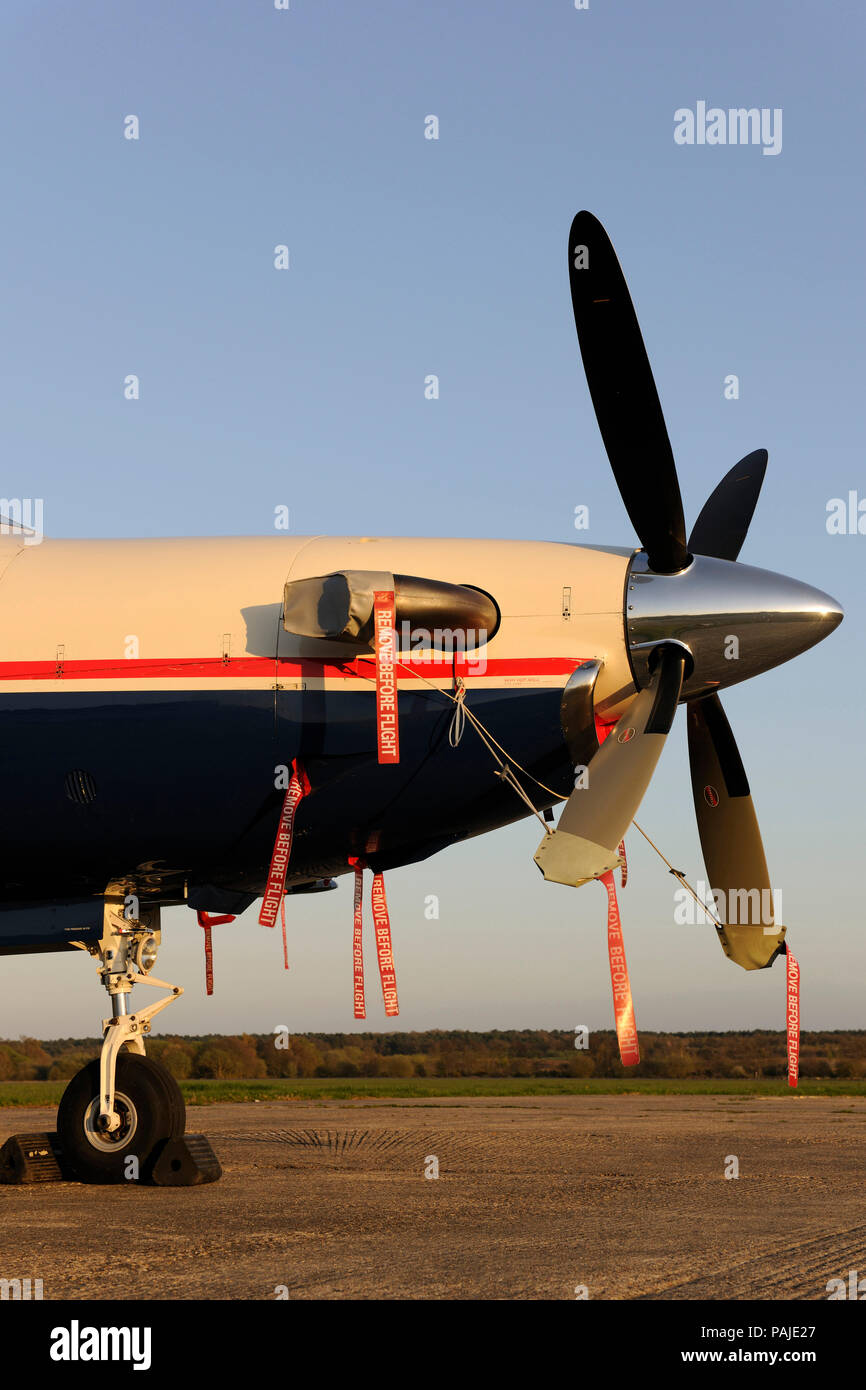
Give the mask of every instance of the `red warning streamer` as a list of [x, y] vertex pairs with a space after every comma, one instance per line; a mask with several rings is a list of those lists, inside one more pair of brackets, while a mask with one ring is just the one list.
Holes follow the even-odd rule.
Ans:
[[285, 889], [285, 881], [291, 853], [294, 817], [297, 807], [301, 800], [310, 790], [310, 785], [299, 759], [292, 762], [292, 774], [285, 796], [271, 859], [266, 887], [259, 916], [259, 924], [272, 928], [276, 926], [276, 920]]
[[788, 1082], [790, 1088], [798, 1086], [800, 1027], [800, 967], [790, 948], [786, 946], [787, 971], [786, 975], [787, 995], [787, 1005], [786, 1018], [787, 1026]]
[[[613, 872], [609, 871], [600, 878], [608, 894], [608, 948], [617, 1036], [621, 1060], [625, 1066], [637, 1065], [640, 1061], [639, 1046], [626, 960], [623, 935]], [[615, 721], [605, 724], [596, 715], [595, 726], [599, 744], [603, 742], [615, 726]], [[623, 840], [619, 845], [618, 852], [623, 858], [621, 881], [623, 888], [627, 881], [627, 865], [625, 861], [625, 845]]]
[[617, 1036], [621, 1060], [624, 1066], [636, 1065], [640, 1062], [639, 1046], [628, 974], [620, 916], [612, 870], [600, 878], [608, 894], [608, 946]]
[[348, 862], [354, 869], [355, 874], [354, 895], [353, 967], [354, 979], [354, 1015], [357, 1020], [366, 1018], [365, 1007], [364, 966], [363, 959], [363, 913], [362, 908], [364, 859], [351, 857]]
[[284, 959], [284, 967], [287, 971], [290, 969], [288, 957], [286, 917], [285, 908], [285, 894], [280, 899], [280, 911], [282, 932], [282, 936]]
[[235, 915], [225, 915], [211, 916], [205, 911], [199, 910], [197, 914], [198, 923], [204, 930], [206, 973], [206, 994], [209, 996], [213, 995], [213, 954], [211, 929], [213, 926], [231, 922], [235, 920]]
[[397, 1016], [399, 1012], [390, 925], [383, 874], [374, 872], [371, 897], [379, 969], [385, 1012], [387, 1016]]
[[[389, 914], [382, 873], [374, 873], [371, 894], [373, 918], [381, 985], [386, 1016], [396, 1016], [399, 1012]], [[351, 857], [348, 862], [355, 872], [353, 932], [354, 1010], [356, 1018], [365, 1019], [365, 995], [363, 949], [363, 873], [367, 862], [359, 857]]]
[[399, 741], [396, 666], [396, 612], [394, 591], [374, 591], [374, 637], [376, 668], [376, 691], [378, 763], [399, 763]]

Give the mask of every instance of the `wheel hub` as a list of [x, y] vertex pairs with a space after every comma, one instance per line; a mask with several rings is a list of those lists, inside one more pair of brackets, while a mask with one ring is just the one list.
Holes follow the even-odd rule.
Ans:
[[109, 1131], [100, 1126], [100, 1099], [98, 1095], [94, 1097], [85, 1115], [84, 1122], [85, 1136], [92, 1147], [103, 1152], [112, 1152], [124, 1146], [133, 1138], [138, 1126], [138, 1116], [135, 1106], [128, 1096], [120, 1092], [115, 1092], [114, 1107], [120, 1122], [115, 1130]]

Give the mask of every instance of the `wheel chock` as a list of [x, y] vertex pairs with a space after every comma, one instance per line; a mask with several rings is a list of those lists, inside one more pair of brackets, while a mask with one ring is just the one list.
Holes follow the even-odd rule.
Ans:
[[[9, 1137], [0, 1149], [0, 1184], [21, 1185], [78, 1180], [64, 1166], [62, 1150], [57, 1133], [28, 1133]], [[203, 1134], [186, 1134], [182, 1138], [164, 1141], [154, 1152], [149, 1161], [150, 1182], [158, 1186], [177, 1187], [200, 1185], [216, 1181], [222, 1176], [222, 1169], [208, 1139]]]
[[56, 1133], [29, 1133], [11, 1136], [0, 1149], [0, 1183], [20, 1185], [61, 1181], [68, 1180], [62, 1164], [62, 1153]]
[[222, 1169], [207, 1137], [202, 1134], [186, 1134], [178, 1139], [167, 1140], [158, 1151], [151, 1170], [151, 1181], [155, 1186], [180, 1187], [204, 1184], [216, 1181], [222, 1176]]

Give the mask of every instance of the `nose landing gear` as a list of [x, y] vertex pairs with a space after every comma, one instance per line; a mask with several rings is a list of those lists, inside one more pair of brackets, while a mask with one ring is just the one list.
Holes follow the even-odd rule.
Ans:
[[[157, 956], [161, 937], [158, 907], [142, 908], [132, 884], [122, 881], [111, 883], [105, 893], [102, 939], [95, 945], [86, 947], [99, 961], [98, 974], [111, 999], [112, 1017], [103, 1020], [103, 1042], [99, 1060], [89, 1063], [71, 1079], [58, 1109], [57, 1131], [66, 1166], [80, 1181], [105, 1183], [147, 1179], [154, 1160], [166, 1141], [182, 1139], [185, 1127], [185, 1107], [179, 1085], [165, 1068], [145, 1055], [144, 1036], [150, 1031], [151, 1019], [183, 993], [182, 988], [148, 976]], [[171, 992], [135, 1013], [128, 1013], [129, 994], [136, 983], [166, 988]]]

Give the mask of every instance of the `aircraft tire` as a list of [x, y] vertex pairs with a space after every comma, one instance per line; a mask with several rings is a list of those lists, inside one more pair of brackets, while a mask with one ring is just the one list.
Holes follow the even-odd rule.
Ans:
[[[73, 1077], [62, 1096], [58, 1110], [57, 1129], [64, 1164], [78, 1181], [94, 1183], [113, 1183], [148, 1179], [154, 1152], [164, 1140], [183, 1137], [186, 1121], [184, 1100], [177, 1082], [163, 1066], [150, 1058], [123, 1049], [116, 1058], [115, 1105], [122, 1122], [119, 1130], [109, 1134], [99, 1131], [95, 1124], [99, 1103], [99, 1060], [89, 1063]], [[134, 1165], [128, 1161], [133, 1155], [137, 1161]]]

